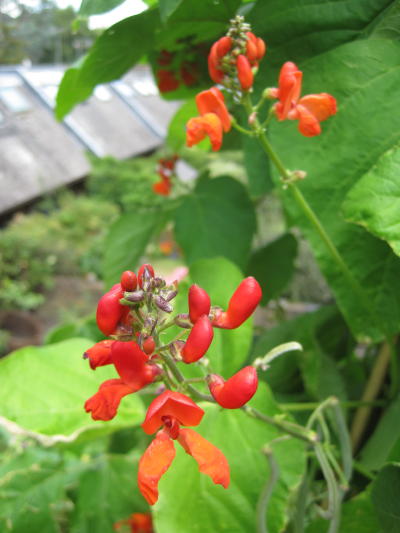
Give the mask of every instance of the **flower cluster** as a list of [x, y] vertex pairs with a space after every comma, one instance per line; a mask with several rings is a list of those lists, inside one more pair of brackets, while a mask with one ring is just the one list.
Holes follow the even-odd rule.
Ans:
[[[137, 275], [132, 271], [125, 271], [118, 283], [102, 296], [98, 304], [96, 316], [99, 329], [110, 338], [99, 342], [85, 352], [84, 356], [93, 370], [104, 365], [113, 365], [119, 377], [102, 383], [97, 393], [86, 401], [85, 408], [95, 420], [109, 420], [115, 417], [122, 398], [156, 382], [160, 383], [159, 394], [150, 404], [142, 428], [146, 434], [157, 434], [140, 460], [138, 478], [139, 488], [150, 505], [158, 500], [158, 481], [170, 466], [175, 455], [174, 441], [178, 442], [198, 463], [200, 471], [209, 476], [213, 482], [228, 488], [230, 475], [228, 462], [221, 451], [188, 426], [198, 426], [205, 412], [183, 391], [213, 400], [225, 409], [238, 409], [251, 399], [257, 390], [258, 382], [256, 370], [252, 365], [243, 368], [227, 380], [217, 374], [204, 375], [203, 382], [212, 395], [208, 397], [188, 384], [177, 365], [181, 363], [186, 365], [195, 363], [204, 357], [214, 337], [214, 328], [235, 329], [251, 316], [261, 299], [262, 293], [258, 282], [252, 277], [245, 278], [233, 293], [226, 310], [211, 305], [210, 297], [204, 289], [195, 284], [190, 287], [188, 295], [188, 313], [174, 315], [172, 302], [177, 294], [177, 281], [168, 286], [164, 278], [156, 277], [152, 265], [144, 264], [139, 269]], [[165, 330], [177, 326], [182, 330], [172, 342], [163, 344], [161, 339]]]
[[[265, 42], [250, 31], [250, 26], [239, 16], [231, 21], [231, 26], [226, 35], [217, 40], [212, 46], [208, 58], [208, 67], [210, 78], [228, 92], [233, 102], [240, 103], [249, 102], [249, 94], [253, 87], [254, 77], [258, 70], [259, 64], [266, 51]], [[281, 69], [278, 88], [268, 88], [264, 91], [262, 99], [249, 117], [249, 123], [253, 123], [263, 99], [278, 99], [278, 103], [274, 105], [273, 109], [278, 120], [298, 120], [300, 134], [309, 137], [321, 134], [320, 123], [336, 113], [336, 101], [334, 97], [326, 93], [308, 95], [300, 98], [302, 78], [302, 73], [293, 62], [286, 62]], [[210, 139], [212, 150], [219, 150], [222, 145], [223, 132], [229, 131], [232, 122], [224, 101], [224, 95], [215, 87], [197, 94], [196, 101], [200, 116], [189, 120], [186, 127], [186, 144], [190, 147], [202, 141], [207, 135]]]
[[198, 82], [200, 73], [196, 62], [183, 59], [182, 54], [177, 52], [173, 52], [166, 50], [161, 50], [156, 61], [160, 68], [156, 71], [157, 83], [159, 89], [161, 93], [166, 93], [178, 89], [181, 84], [190, 87]]
[[172, 186], [172, 177], [174, 176], [175, 166], [178, 159], [177, 154], [169, 158], [162, 158], [158, 160], [157, 168], [157, 172], [160, 178], [161, 179], [152, 186], [153, 192], [159, 195], [166, 196], [170, 194]]

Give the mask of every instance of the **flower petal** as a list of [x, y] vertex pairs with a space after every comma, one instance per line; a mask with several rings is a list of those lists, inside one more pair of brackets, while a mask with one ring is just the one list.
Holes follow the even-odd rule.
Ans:
[[116, 341], [107, 339], [109, 340], [104, 340], [97, 343], [86, 351], [83, 356], [85, 359], [89, 359], [90, 368], [94, 370], [99, 366], [107, 365], [112, 363], [111, 358], [111, 346]]
[[110, 420], [115, 417], [121, 400], [125, 396], [133, 392], [132, 388], [127, 385], [120, 379], [113, 379], [105, 381], [101, 384], [98, 392], [86, 401], [84, 405], [86, 412], [91, 412], [92, 420]]
[[217, 87], [212, 88], [201, 92], [196, 95], [196, 104], [199, 111], [200, 115], [205, 115], [208, 113], [213, 113], [217, 115], [221, 121], [223, 129], [226, 132], [230, 130], [231, 126], [231, 118], [224, 102], [224, 97], [221, 91]]
[[321, 133], [321, 129], [319, 121], [314, 114], [310, 112], [307, 108], [301, 105], [296, 106], [297, 116], [299, 120], [298, 128], [301, 134], [307, 137], [310, 137], [318, 135]]
[[148, 409], [145, 420], [142, 425], [143, 430], [148, 434], [152, 434], [163, 425], [162, 417], [169, 416], [176, 418], [181, 425], [187, 425], [194, 426], [199, 424], [205, 412], [188, 397], [183, 394], [173, 391], [167, 390], [153, 400]]
[[293, 105], [296, 105], [300, 95], [301, 91], [302, 77], [302, 73], [294, 63], [290, 62], [285, 62], [281, 69], [279, 79], [279, 90], [278, 97], [282, 105], [276, 108], [276, 110], [279, 120], [283, 120], [287, 118], [288, 113]]
[[222, 147], [223, 131], [222, 124], [220, 118], [214, 113], [207, 113], [199, 117], [191, 118], [188, 122], [186, 127], [187, 135], [187, 146], [190, 147], [201, 142], [207, 135], [210, 139], [213, 151], [217, 151]]
[[173, 441], [161, 430], [145, 451], [139, 462], [138, 479], [138, 483], [139, 489], [144, 497], [151, 506], [158, 501], [158, 483], [163, 474], [167, 471], [173, 460], [176, 454]]
[[220, 450], [192, 429], [181, 429], [177, 440], [182, 446], [188, 454], [192, 456], [198, 463], [200, 472], [210, 476], [212, 480], [215, 484], [220, 484], [225, 488], [229, 487], [230, 479], [230, 474], [229, 465], [225, 456]]
[[112, 346], [111, 353], [112, 361], [119, 375], [124, 382], [131, 387], [133, 391], [137, 391], [153, 381], [154, 377], [150, 371], [152, 366], [146, 364], [149, 357], [142, 351], [137, 343], [133, 341], [125, 342], [115, 341]]
[[323, 121], [335, 114], [337, 110], [336, 103], [336, 99], [331, 95], [327, 93], [321, 93], [319, 94], [315, 94], [307, 95], [303, 97], [299, 100], [299, 105], [305, 107], [309, 112], [313, 114], [318, 121]]

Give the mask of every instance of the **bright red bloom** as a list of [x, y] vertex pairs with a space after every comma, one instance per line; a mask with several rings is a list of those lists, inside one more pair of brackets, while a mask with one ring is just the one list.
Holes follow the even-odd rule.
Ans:
[[127, 311], [129, 314], [129, 307], [121, 305], [119, 299], [123, 298], [123, 291], [119, 282], [113, 286], [108, 292], [103, 295], [99, 301], [97, 308], [96, 317], [97, 325], [102, 333], [107, 336], [112, 335], [115, 331], [121, 319]]
[[112, 340], [104, 340], [97, 343], [85, 352], [83, 357], [90, 360], [89, 361], [90, 366], [94, 371], [97, 367], [107, 365], [112, 363], [111, 358], [111, 346], [116, 341]]
[[203, 315], [209, 315], [211, 303], [210, 298], [207, 292], [196, 284], [194, 284], [189, 288], [188, 297], [189, 315], [192, 323], [195, 324], [198, 319]]
[[275, 111], [279, 120], [299, 120], [299, 132], [308, 137], [319, 135], [321, 132], [320, 122], [325, 120], [336, 113], [336, 101], [334, 97], [326, 93], [307, 95], [300, 99], [302, 79], [302, 73], [294, 63], [290, 62], [286, 62], [282, 67], [279, 78], [279, 88], [271, 91], [273, 96], [277, 97], [279, 100], [275, 107]]
[[143, 350], [147, 355], [151, 355], [154, 351], [156, 346], [156, 344], [153, 337], [152, 336], [148, 336], [143, 342]]
[[258, 379], [256, 369], [251, 366], [246, 366], [226, 381], [220, 376], [216, 374], [211, 374], [208, 379], [208, 383], [211, 394], [218, 404], [227, 409], [236, 409], [241, 407], [247, 403], [254, 395], [258, 386]]
[[246, 320], [250, 317], [259, 303], [262, 297], [262, 291], [260, 286], [254, 277], [246, 277], [240, 284], [233, 294], [229, 302], [227, 311], [222, 311], [218, 312], [212, 322], [213, 326], [226, 329], [233, 329], [238, 327]]
[[160, 370], [158, 366], [147, 363], [148, 357], [134, 341], [127, 342], [113, 341], [111, 347], [110, 361], [115, 367], [121, 379], [112, 379], [104, 382], [100, 387], [98, 392], [86, 401], [85, 406], [85, 411], [91, 412], [93, 420], [109, 420], [115, 417], [121, 400], [125, 395], [133, 393], [153, 382], [160, 372]]
[[248, 58], [244, 55], [240, 54], [237, 58], [236, 63], [237, 69], [237, 73], [238, 77], [242, 90], [248, 90], [253, 86], [254, 77]]
[[208, 69], [210, 77], [215, 83], [221, 83], [224, 77], [224, 73], [219, 67], [219, 60], [221, 56], [219, 56], [218, 48], [219, 40], [212, 45], [208, 58]]
[[113, 525], [114, 530], [118, 531], [121, 527], [125, 525], [130, 526], [131, 533], [154, 533], [151, 514], [149, 513], [133, 513], [128, 519], [119, 521]]
[[153, 401], [148, 410], [145, 421], [142, 426], [146, 433], [152, 433], [164, 424], [164, 428], [160, 431], [144, 453], [139, 462], [138, 481], [139, 489], [150, 505], [156, 503], [158, 496], [158, 483], [160, 479], [170, 466], [175, 456], [174, 440], [177, 439], [184, 449], [198, 462], [200, 471], [210, 476], [214, 483], [228, 487], [230, 478], [228, 462], [222, 452], [193, 430], [180, 428], [181, 425], [198, 425], [204, 413], [191, 399], [179, 393], [173, 392], [168, 390]]
[[212, 342], [214, 333], [212, 325], [207, 315], [202, 315], [195, 323], [185, 343], [181, 352], [182, 358], [185, 363], [192, 363], [204, 356]]
[[143, 278], [145, 270], [146, 269], [151, 277], [153, 278], [155, 274], [154, 271], [154, 270], [151, 264], [144, 264], [139, 268], [137, 277], [140, 288], [144, 287], [143, 286]]
[[123, 397], [133, 392], [132, 388], [124, 383], [121, 379], [110, 379], [101, 384], [98, 392], [86, 401], [84, 405], [86, 412], [91, 412], [92, 420], [110, 420], [115, 417], [120, 402]]
[[190, 147], [202, 141], [207, 135], [210, 139], [212, 148], [213, 151], [217, 151], [222, 147], [223, 133], [223, 129], [221, 120], [215, 113], [206, 113], [205, 115], [198, 117], [191, 118], [188, 122], [186, 127], [187, 135], [187, 146]]
[[145, 420], [142, 425], [142, 429], [148, 434], [152, 434], [164, 425], [163, 416], [172, 416], [178, 420], [179, 424], [186, 426], [195, 426], [199, 424], [205, 412], [188, 397], [178, 392], [167, 390], [152, 401], [148, 409]]
[[153, 192], [159, 195], [164, 196], [169, 196], [172, 186], [170, 178], [166, 177], [163, 178], [157, 182], [152, 185]]
[[208, 113], [213, 113], [217, 115], [221, 122], [224, 132], [228, 132], [231, 127], [231, 118], [225, 105], [223, 93], [218, 88], [214, 87], [210, 89], [203, 91], [196, 95], [196, 104], [200, 115], [205, 115]]

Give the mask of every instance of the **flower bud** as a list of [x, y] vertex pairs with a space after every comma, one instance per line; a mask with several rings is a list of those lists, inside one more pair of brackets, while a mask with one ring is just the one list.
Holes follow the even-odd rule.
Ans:
[[148, 355], [150, 355], [154, 352], [156, 345], [154, 340], [152, 336], [149, 336], [143, 341], [142, 346], [143, 351]]
[[109, 291], [102, 296], [97, 306], [96, 319], [98, 327], [104, 335], [108, 336], [114, 333], [122, 316], [127, 308], [119, 302], [123, 295], [123, 291], [119, 283], [112, 287]]
[[227, 409], [236, 409], [241, 407], [247, 403], [252, 398], [256, 391], [258, 386], [258, 379], [256, 369], [251, 366], [246, 366], [226, 381], [220, 376], [216, 374], [212, 374], [207, 378], [208, 384], [211, 394], [218, 404]]
[[266, 49], [266, 45], [262, 38], [257, 38], [257, 59], [259, 60], [263, 59], [261, 58], [265, 55]]
[[252, 87], [254, 78], [249, 61], [246, 56], [242, 54], [238, 56], [236, 63], [237, 71], [238, 78], [242, 89], [244, 90], [248, 90]]
[[[150, 279], [154, 277], [154, 270], [151, 264], [144, 264], [139, 268], [137, 278], [138, 278], [139, 286], [144, 289], [147, 290]], [[146, 288], [144, 284], [148, 286]]]
[[163, 298], [159, 295], [155, 295], [153, 299], [154, 302], [157, 307], [163, 311], [168, 313], [172, 312], [173, 308], [171, 304], [170, 304]]
[[127, 293], [125, 293], [124, 298], [126, 300], [130, 302], [136, 303], [141, 302], [144, 298], [145, 294], [143, 290], [138, 290], [138, 291]]
[[210, 304], [211, 306], [210, 298], [206, 291], [197, 285], [195, 284], [190, 287], [188, 295], [188, 299], [189, 311], [190, 319], [193, 324], [203, 315], [208, 315], [210, 311]]
[[246, 277], [240, 284], [233, 294], [229, 302], [227, 311], [225, 312], [216, 310], [212, 322], [213, 326], [226, 329], [233, 329], [238, 327], [246, 320], [250, 317], [259, 303], [262, 297], [262, 291], [260, 286], [254, 277]]
[[136, 274], [132, 271], [124, 271], [121, 276], [121, 280], [120, 281], [122, 289], [127, 292], [131, 292], [135, 290], [137, 286], [137, 278]]
[[198, 360], [205, 355], [213, 339], [213, 329], [210, 321], [207, 315], [202, 315], [196, 322], [191, 331], [181, 353], [184, 363], [192, 363]]
[[180, 361], [182, 360], [181, 353], [182, 350], [185, 344], [185, 342], [181, 340], [177, 340], [169, 344], [169, 349], [171, 356], [175, 359]]
[[225, 56], [230, 50], [232, 46], [232, 41], [231, 37], [225, 36], [221, 38], [216, 42], [216, 54], [218, 58], [221, 58]]
[[187, 314], [178, 314], [174, 319], [175, 324], [180, 327], [182, 328], [189, 329], [192, 327], [192, 324], [189, 318], [189, 315]]
[[178, 292], [177, 290], [165, 290], [164, 292], [163, 290], [161, 295], [165, 301], [166, 300], [168, 302], [175, 298], [177, 296]]
[[253, 41], [249, 39], [246, 44], [246, 56], [251, 64], [252, 63], [258, 60], [258, 50], [257, 46]]

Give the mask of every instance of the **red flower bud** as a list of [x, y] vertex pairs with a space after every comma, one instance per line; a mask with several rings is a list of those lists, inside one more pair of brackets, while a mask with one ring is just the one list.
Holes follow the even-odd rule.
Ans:
[[231, 49], [232, 45], [232, 41], [231, 37], [225, 36], [221, 38], [216, 42], [216, 56], [219, 58], [223, 58]]
[[254, 311], [261, 299], [262, 295], [262, 291], [260, 286], [254, 277], [246, 277], [240, 284], [233, 294], [229, 302], [227, 311], [218, 313], [212, 321], [213, 326], [226, 329], [233, 329], [239, 327]]
[[159, 89], [161, 93], [169, 92], [175, 90], [179, 87], [180, 83], [178, 79], [176, 78], [174, 73], [168, 70], [159, 70], [157, 73], [157, 84]]
[[245, 55], [239, 55], [236, 62], [238, 79], [243, 90], [247, 90], [251, 88], [253, 84], [253, 80], [254, 78], [249, 61]]
[[211, 306], [210, 298], [206, 291], [197, 285], [195, 284], [189, 288], [188, 298], [189, 312], [191, 322], [195, 324], [198, 319], [203, 315], [208, 315], [210, 311], [210, 304]]
[[256, 391], [258, 386], [258, 379], [256, 369], [251, 366], [246, 366], [226, 381], [220, 376], [216, 374], [211, 374], [208, 378], [208, 383], [211, 394], [218, 404], [227, 409], [236, 409], [241, 407], [247, 403], [252, 398]]
[[147, 355], [151, 355], [154, 352], [156, 344], [152, 336], [148, 336], [143, 342], [143, 350]]
[[251, 64], [252, 63], [258, 60], [258, 51], [257, 44], [253, 42], [255, 41], [249, 39], [246, 44], [246, 56]]
[[212, 80], [216, 83], [221, 83], [224, 77], [224, 72], [218, 68], [219, 66], [219, 59], [217, 54], [217, 50], [218, 42], [213, 44], [208, 57], [208, 66], [209, 74]]
[[131, 292], [135, 290], [137, 286], [137, 279], [136, 274], [132, 271], [124, 271], [121, 276], [121, 286], [124, 291]]
[[97, 325], [102, 333], [107, 336], [113, 334], [121, 318], [128, 307], [122, 305], [119, 301], [123, 296], [123, 291], [120, 284], [118, 283], [111, 288], [108, 292], [103, 295], [99, 301], [97, 308], [96, 317]]
[[263, 59], [261, 58], [265, 55], [266, 49], [266, 45], [262, 38], [257, 38], [257, 59], [259, 60]]
[[138, 282], [140, 287], [143, 288], [143, 283], [144, 279], [145, 269], [147, 270], [149, 277], [154, 277], [154, 270], [151, 264], [144, 264], [139, 268], [137, 278], [138, 278]]
[[246, 36], [248, 37], [249, 41], [255, 42], [253, 43], [256, 44], [257, 40], [257, 39], [256, 35], [252, 32], [248, 31], [250, 32], [246, 32]]
[[153, 184], [152, 187], [153, 192], [159, 195], [164, 196], [169, 196], [172, 186], [170, 178], [166, 177], [167, 178], [163, 178], [159, 181]]
[[210, 321], [207, 315], [202, 315], [196, 322], [192, 329], [184, 346], [181, 352], [184, 363], [192, 363], [198, 360], [205, 355], [213, 339], [213, 329]]
[[150, 513], [134, 513], [127, 519], [118, 521], [114, 524], [113, 528], [116, 532], [124, 526], [130, 526], [131, 533], [154, 533], [152, 522], [152, 518]]
[[112, 340], [104, 340], [97, 343], [89, 349], [84, 353], [84, 358], [90, 359], [89, 360], [90, 367], [94, 370], [99, 366], [107, 365], [112, 363], [111, 358], [111, 346], [116, 341]]

